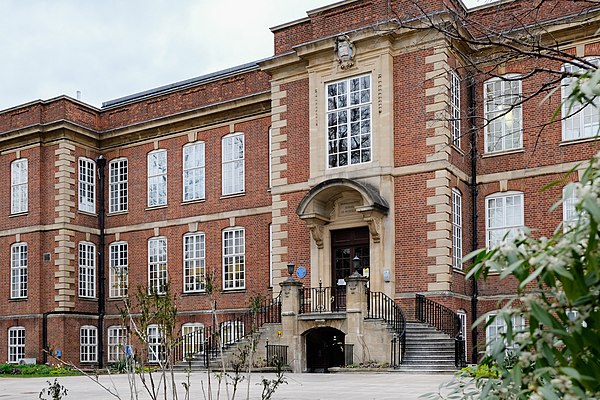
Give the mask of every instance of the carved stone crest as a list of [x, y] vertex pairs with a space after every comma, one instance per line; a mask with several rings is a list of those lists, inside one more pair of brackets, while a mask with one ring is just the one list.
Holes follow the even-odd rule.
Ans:
[[354, 55], [355, 51], [353, 43], [349, 39], [348, 35], [341, 35], [336, 38], [335, 49], [336, 55], [339, 63], [342, 70], [346, 70], [354, 65]]

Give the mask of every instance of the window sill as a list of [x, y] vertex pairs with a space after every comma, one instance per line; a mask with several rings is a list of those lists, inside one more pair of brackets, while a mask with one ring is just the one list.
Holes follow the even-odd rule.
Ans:
[[97, 214], [94, 212], [92, 212], [81, 210], [78, 209], [78, 213], [83, 215], [94, 216], [92, 217], [97, 217]]
[[228, 289], [223, 289], [221, 290], [221, 294], [234, 293], [244, 293], [246, 292], [246, 288], [232, 288]]
[[120, 297], [108, 297], [107, 300], [108, 301], [112, 302], [117, 301], [122, 301], [128, 299], [128, 296], [122, 296]]
[[79, 296], [78, 299], [84, 301], [93, 302], [97, 302], [98, 300], [97, 298], [93, 297], [83, 297]]
[[463, 150], [459, 147], [453, 144], [451, 144], [451, 148], [455, 150], [457, 152], [462, 156], [466, 155], [465, 154]]
[[9, 302], [24, 302], [28, 300], [28, 297], [22, 297], [18, 298], [8, 298]]
[[116, 216], [123, 215], [128, 213], [128, 210], [123, 210], [125, 211], [119, 211], [111, 212], [107, 213], [107, 216]]
[[11, 213], [9, 216], [9, 218], [18, 217], [26, 216], [28, 215], [28, 211], [24, 211], [24, 212], [15, 213]]
[[166, 209], [168, 206], [165, 204], [166, 205], [149, 206], [145, 208], [145, 211], [150, 211], [160, 209]]
[[245, 190], [244, 192], [234, 193], [233, 194], [221, 195], [220, 199], [225, 199], [238, 197], [245, 196]]
[[598, 141], [600, 138], [599, 136], [591, 136], [593, 137], [589, 137], [574, 139], [564, 140], [558, 145], [561, 146], [566, 146], [576, 144]]
[[524, 153], [524, 148], [519, 148], [521, 149], [517, 149], [502, 151], [494, 152], [490, 153], [486, 153], [482, 155], [482, 158], [487, 158], [499, 156], [515, 154], [522, 153]]
[[457, 268], [453, 267], [453, 271], [454, 273], [458, 273], [462, 275], [465, 275], [465, 271], [464, 268]]
[[199, 291], [187, 292], [183, 292], [182, 291], [181, 296], [186, 297], [192, 296], [205, 295], [207, 294], [206, 290], [203, 290]]
[[205, 198], [200, 198], [202, 199], [187, 200], [183, 200], [181, 203], [182, 207], [184, 205], [195, 204], [207, 202]]

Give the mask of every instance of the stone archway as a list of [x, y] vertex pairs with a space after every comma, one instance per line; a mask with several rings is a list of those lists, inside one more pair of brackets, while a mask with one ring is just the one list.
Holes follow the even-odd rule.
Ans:
[[[371, 253], [364, 258], [370, 259], [372, 267], [368, 270], [376, 277], [370, 281], [372, 290], [392, 292], [392, 286], [384, 288], [383, 276], [384, 264], [389, 267], [393, 262], [384, 263], [385, 256], [383, 242], [386, 228], [389, 234], [393, 228], [386, 217], [390, 209], [388, 203], [381, 195], [376, 187], [366, 182], [343, 178], [334, 178], [322, 182], [311, 189], [300, 202], [296, 210], [297, 214], [306, 224], [313, 240], [311, 244], [311, 287], [317, 287], [321, 285], [332, 288], [338, 281], [333, 271], [334, 250], [332, 246], [332, 232], [342, 230], [368, 228], [368, 243], [364, 246]], [[388, 235], [388, 260], [393, 260], [393, 251], [389, 241], [392, 236]]]
[[345, 362], [344, 346], [345, 342], [345, 334], [340, 330], [330, 327], [319, 327], [308, 331], [305, 335], [306, 351], [306, 372], [327, 373], [329, 368], [343, 366]]

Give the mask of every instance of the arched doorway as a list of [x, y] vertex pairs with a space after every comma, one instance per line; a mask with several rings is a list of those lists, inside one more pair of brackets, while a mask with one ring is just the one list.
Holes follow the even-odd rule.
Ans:
[[345, 334], [341, 331], [337, 329], [328, 327], [314, 329], [308, 332], [305, 336], [307, 363], [307, 372], [327, 373], [330, 367], [336, 367], [343, 366], [345, 362], [344, 352]]

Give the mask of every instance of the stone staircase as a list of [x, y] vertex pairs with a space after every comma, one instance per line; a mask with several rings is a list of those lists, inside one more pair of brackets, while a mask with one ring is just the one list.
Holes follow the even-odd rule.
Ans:
[[455, 365], [455, 348], [454, 339], [430, 326], [428, 324], [417, 322], [407, 322], [406, 331], [406, 349], [404, 359], [401, 365], [396, 371], [400, 372], [420, 374], [447, 374], [455, 372], [457, 369]]

